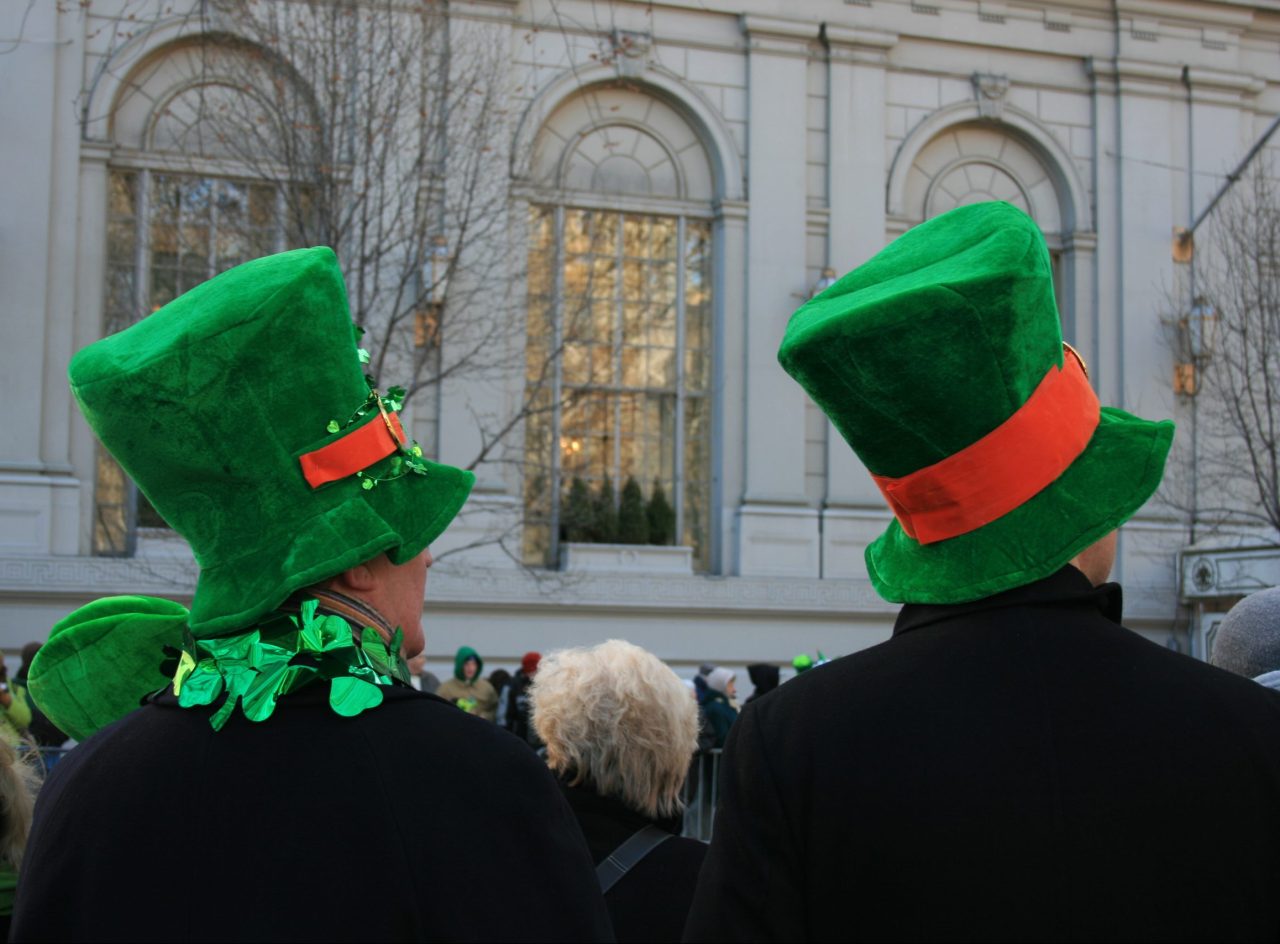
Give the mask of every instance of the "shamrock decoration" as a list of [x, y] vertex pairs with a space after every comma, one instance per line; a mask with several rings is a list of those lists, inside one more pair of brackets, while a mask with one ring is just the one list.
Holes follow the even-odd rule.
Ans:
[[[428, 463], [419, 444], [412, 441], [408, 444], [400, 443], [400, 451], [390, 457], [384, 474], [376, 475], [367, 470], [356, 473], [363, 490], [368, 491], [383, 482], [394, 480], [411, 473], [425, 475], [429, 472]], [[380, 412], [386, 417], [401, 410], [408, 393], [403, 387], [389, 387], [385, 396], [376, 389], [374, 377], [365, 376], [371, 390], [368, 399], [342, 425], [335, 420], [330, 420], [326, 427], [327, 432], [332, 435], [363, 421], [375, 411]]]
[[264, 721], [273, 713], [278, 699], [316, 680], [327, 680], [330, 684], [330, 705], [335, 712], [349, 718], [380, 704], [384, 698], [378, 685], [392, 684], [396, 680], [407, 683], [407, 669], [399, 654], [402, 635], [398, 628], [389, 644], [384, 644], [375, 629], [365, 627], [357, 637], [348, 621], [335, 615], [317, 616], [318, 600], [304, 601], [297, 617], [277, 613], [249, 631], [210, 639], [196, 639], [188, 631], [172, 685], [182, 707], [211, 704], [226, 690], [227, 698], [210, 720], [214, 730], [220, 730], [239, 704], [243, 714], [251, 721]]

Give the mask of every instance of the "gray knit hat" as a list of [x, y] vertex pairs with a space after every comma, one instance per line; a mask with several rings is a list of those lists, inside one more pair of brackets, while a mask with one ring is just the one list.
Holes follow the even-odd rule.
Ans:
[[1210, 658], [1211, 664], [1254, 680], [1280, 669], [1280, 587], [1253, 592], [1236, 604], [1221, 623], [1215, 638]]

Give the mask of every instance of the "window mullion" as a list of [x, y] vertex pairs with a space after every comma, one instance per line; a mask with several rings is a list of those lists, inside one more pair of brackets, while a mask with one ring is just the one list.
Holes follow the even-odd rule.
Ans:
[[144, 169], [139, 172], [138, 181], [137, 202], [135, 210], [135, 280], [133, 296], [133, 309], [131, 321], [139, 320], [150, 307], [150, 254], [151, 232], [150, 220], [151, 212], [151, 170]]
[[684, 506], [685, 398], [685, 262], [686, 218], [682, 215], [677, 218], [676, 261], [676, 367], [675, 449], [673, 477], [673, 498], [676, 518], [675, 541], [676, 545], [683, 544]]
[[223, 185], [221, 181], [215, 180], [210, 181], [209, 192], [209, 203], [207, 237], [208, 243], [206, 253], [206, 278], [211, 278], [218, 272], [218, 255], [216, 251], [219, 218], [218, 205], [218, 193]]
[[287, 208], [284, 184], [278, 184], [274, 192], [275, 214], [273, 241], [276, 252], [283, 252], [286, 248], [287, 231], [286, 216]]
[[561, 463], [560, 448], [562, 416], [563, 320], [564, 277], [564, 207], [560, 205], [555, 208], [554, 227], [554, 246], [552, 264], [554, 278], [551, 305], [552, 339], [551, 354], [554, 358], [551, 444], [551, 500], [550, 559], [554, 562], [559, 560], [559, 528], [561, 485]]
[[623, 371], [622, 367], [623, 325], [625, 317], [625, 281], [624, 277], [625, 255], [625, 215], [619, 212], [616, 217], [615, 236], [615, 320], [613, 328], [613, 374], [611, 385], [613, 389], [613, 452], [611, 468], [611, 477], [615, 486], [615, 492], [621, 489], [620, 471], [621, 457]]

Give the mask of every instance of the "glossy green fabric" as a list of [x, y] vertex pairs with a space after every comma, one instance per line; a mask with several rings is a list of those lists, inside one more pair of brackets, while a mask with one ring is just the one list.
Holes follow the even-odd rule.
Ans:
[[[398, 565], [411, 559], [443, 531], [464, 503], [474, 480], [473, 473], [430, 462], [427, 475], [409, 474], [366, 490], [354, 475], [313, 490], [302, 476], [297, 457], [343, 436], [325, 432], [331, 420], [343, 425], [370, 395], [354, 341], [342, 277], [332, 250], [313, 247], [253, 260], [201, 284], [130, 328], [81, 350], [72, 360], [69, 372], [73, 391], [91, 427], [167, 522], [189, 541], [201, 569], [189, 619], [195, 636], [215, 635], [251, 625], [298, 590], [384, 552]], [[377, 475], [390, 457], [370, 469]]]
[[[969, 446], [999, 426], [1027, 400], [1051, 366], [1061, 365], [1064, 356], [1048, 251], [1037, 225], [1024, 213], [1008, 204], [992, 202], [962, 207], [917, 226], [803, 306], [792, 316], [779, 352], [780, 364], [808, 391], [872, 473], [897, 478], [933, 464]], [[926, 546], [905, 535], [896, 520], [866, 551], [866, 564], [875, 590], [891, 602], [950, 603], [980, 598], [1045, 577], [1131, 516], [1158, 487], [1173, 434], [1173, 423], [1148, 421], [1107, 407], [1085, 452], [1059, 478], [1024, 505], [976, 531]]]
[[[35, 656], [29, 672], [29, 691], [34, 702], [57, 727], [79, 741], [138, 707], [143, 697], [168, 685], [188, 620], [188, 609], [173, 601], [139, 596], [102, 598], [76, 610], [53, 626], [48, 641]], [[171, 648], [169, 672], [162, 671], [166, 646]]]

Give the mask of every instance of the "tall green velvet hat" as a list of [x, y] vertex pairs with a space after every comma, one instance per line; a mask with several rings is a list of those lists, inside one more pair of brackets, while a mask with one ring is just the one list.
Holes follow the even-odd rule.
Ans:
[[312, 247], [246, 262], [196, 287], [133, 326], [79, 351], [69, 366], [72, 389], [90, 426], [166, 521], [189, 541], [200, 570], [189, 619], [195, 637], [220, 635], [253, 624], [295, 592], [384, 552], [394, 564], [406, 563], [444, 531], [466, 500], [475, 477], [472, 473], [429, 461], [406, 439], [395, 415], [399, 394], [378, 397], [371, 392], [356, 345], [342, 276], [332, 250]]
[[1006, 202], [963, 206], [917, 226], [800, 308], [789, 322], [778, 356], [783, 368], [802, 385], [866, 465], [896, 515], [889, 528], [865, 550], [869, 576], [877, 592], [890, 602], [953, 603], [978, 599], [1043, 578], [1127, 520], [1157, 489], [1174, 432], [1172, 422], [1150, 422], [1096, 402], [1083, 360], [1063, 344], [1047, 247], [1035, 222]]

